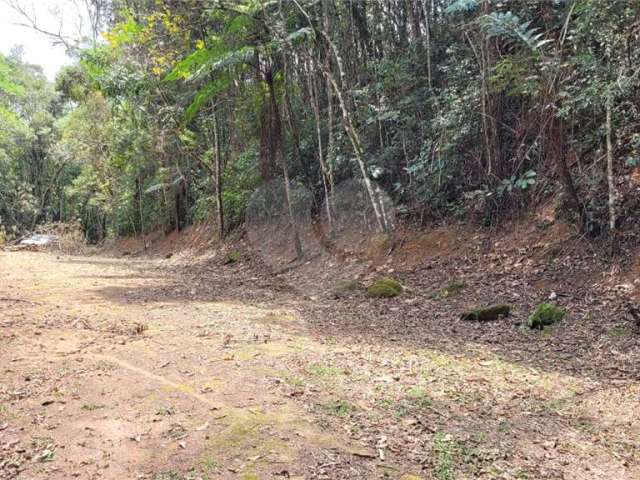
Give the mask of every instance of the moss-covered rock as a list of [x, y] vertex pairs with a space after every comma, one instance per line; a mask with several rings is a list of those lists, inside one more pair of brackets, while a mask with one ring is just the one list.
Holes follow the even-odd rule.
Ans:
[[483, 322], [496, 320], [501, 317], [505, 317], [509, 315], [511, 310], [511, 306], [504, 304], [498, 304], [485, 307], [472, 309], [465, 312], [461, 315], [461, 320]]
[[552, 325], [562, 320], [566, 315], [566, 311], [554, 304], [548, 303], [541, 303], [535, 310], [528, 319], [529, 328], [542, 330], [546, 326]]
[[388, 277], [384, 277], [374, 281], [367, 289], [367, 296], [374, 298], [390, 298], [398, 296], [403, 290], [402, 285], [397, 281]]
[[223, 260], [223, 265], [227, 265], [232, 264], [239, 262], [242, 258], [242, 254], [241, 252], [236, 250], [232, 250], [226, 254]]

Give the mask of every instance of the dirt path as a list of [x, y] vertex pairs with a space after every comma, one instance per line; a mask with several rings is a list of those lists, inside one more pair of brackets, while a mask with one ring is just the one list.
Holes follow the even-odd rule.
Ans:
[[[275, 476], [293, 478], [317, 471], [341, 454], [356, 453], [359, 447], [342, 444], [340, 435], [320, 430], [306, 410], [280, 392], [273, 379], [290, 375], [279, 358], [290, 352], [322, 348], [309, 343], [297, 318], [289, 312], [224, 303], [193, 302], [175, 303], [158, 298], [142, 304], [130, 301], [124, 293], [161, 285], [163, 280], [154, 274], [152, 261], [144, 265], [134, 260], [62, 257], [38, 253], [0, 254], [0, 307], [1, 311], [0, 364], [2, 368], [0, 390], [0, 478], [66, 479], [75, 477], [113, 479], [154, 478], [265, 478]], [[351, 468], [362, 471], [356, 458]]]
[[198, 283], [168, 273], [159, 260], [56, 256], [51, 253], [0, 253], [0, 479], [224, 479], [301, 478], [348, 479], [387, 478], [398, 479], [640, 479], [640, 383], [633, 381], [604, 381], [518, 364], [477, 345], [454, 354], [433, 344], [418, 347], [373, 340], [368, 343], [327, 335], [307, 326], [290, 295], [274, 292], [286, 300], [255, 304], [239, 290], [234, 300], [216, 293], [237, 280], [237, 272], [218, 273], [215, 281]]

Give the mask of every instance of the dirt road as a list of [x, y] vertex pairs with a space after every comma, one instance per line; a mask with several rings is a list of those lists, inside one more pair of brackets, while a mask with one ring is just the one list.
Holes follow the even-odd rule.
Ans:
[[370, 478], [417, 479], [497, 478], [640, 479], [638, 456], [640, 383], [607, 383], [509, 363], [487, 351], [461, 352], [460, 357], [430, 348], [349, 343], [346, 339], [318, 336], [286, 302], [254, 302], [215, 294], [232, 277], [219, 277], [219, 284], [190, 284], [190, 279], [171, 276], [159, 260], [124, 258], [58, 256], [46, 253], [0, 253], [0, 479], [154, 479]]
[[161, 288], [163, 280], [152, 263], [126, 259], [62, 257], [39, 253], [0, 254], [0, 323], [0, 363], [2, 370], [0, 386], [0, 478], [66, 479], [71, 478], [133, 479], [138, 478], [265, 478], [279, 475], [284, 479], [322, 470], [322, 465], [350, 450], [334, 432], [322, 431], [302, 407], [280, 392], [277, 382], [288, 375], [278, 357], [320, 346], [308, 342], [297, 318], [289, 312], [221, 302], [175, 302], [161, 298], [137, 301], [135, 296], [146, 288]]

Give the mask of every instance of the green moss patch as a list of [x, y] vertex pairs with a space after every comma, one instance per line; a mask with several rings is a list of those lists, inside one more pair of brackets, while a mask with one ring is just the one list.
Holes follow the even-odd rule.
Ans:
[[226, 254], [223, 260], [223, 265], [227, 265], [236, 263], [242, 260], [243, 256], [241, 252], [236, 250], [232, 250]]
[[403, 289], [402, 285], [397, 281], [388, 277], [384, 277], [374, 281], [367, 289], [367, 296], [374, 298], [390, 298], [395, 297], [402, 293]]
[[554, 304], [548, 303], [541, 303], [535, 310], [528, 319], [528, 326], [532, 329], [537, 329], [542, 330], [546, 326], [552, 325], [562, 320], [566, 315], [566, 311]]
[[465, 312], [461, 315], [461, 319], [467, 321], [476, 321], [483, 322], [496, 320], [502, 317], [506, 317], [510, 314], [511, 308], [509, 305], [503, 304], [498, 304], [485, 307], [472, 309]]

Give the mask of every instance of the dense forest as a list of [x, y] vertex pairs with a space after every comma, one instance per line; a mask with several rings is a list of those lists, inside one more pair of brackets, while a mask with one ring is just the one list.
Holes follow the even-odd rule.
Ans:
[[79, 221], [89, 242], [159, 230], [167, 232], [201, 221], [213, 221], [221, 237], [242, 223], [251, 194], [262, 183], [281, 179], [291, 212], [297, 185], [312, 193], [313, 212], [332, 218], [332, 192], [343, 180], [358, 179], [381, 230], [387, 228], [379, 194], [389, 195], [406, 221], [423, 223], [454, 218], [495, 227], [551, 202], [557, 213], [586, 235], [618, 238], [631, 230], [639, 202], [637, 166], [640, 162], [640, 76], [640, 5], [635, 2], [604, 2], [600, 0], [359, 0], [222, 1], [210, 0], [95, 0], [88, 2], [94, 35], [79, 39], [53, 39], [65, 43], [77, 62], [61, 71], [52, 85], [37, 68], [25, 62], [19, 49], [0, 60], [0, 235], [12, 239], [45, 223]]

